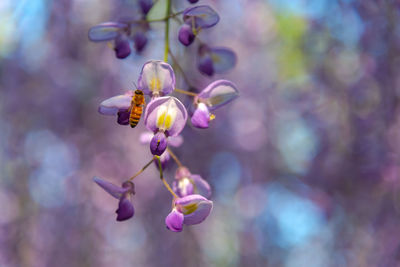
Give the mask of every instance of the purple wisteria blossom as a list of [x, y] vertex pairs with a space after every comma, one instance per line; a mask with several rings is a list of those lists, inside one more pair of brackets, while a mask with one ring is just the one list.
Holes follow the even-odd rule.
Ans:
[[210, 84], [197, 95], [194, 100], [194, 107], [195, 109], [192, 115], [191, 120], [192, 125], [198, 128], [209, 128], [209, 123], [215, 116], [209, 112], [214, 110], [228, 103], [238, 97], [239, 93], [235, 85], [231, 82], [227, 80], [217, 80]]
[[189, 0], [187, 1], [193, 4], [198, 2], [200, 0]]
[[154, 99], [147, 105], [145, 113], [144, 121], [147, 128], [155, 134], [150, 141], [150, 147], [152, 154], [160, 156], [165, 150], [167, 146], [167, 138], [170, 136], [177, 136], [183, 129], [186, 123], [187, 117], [187, 112], [183, 104], [175, 97], [165, 96], [167, 97], [159, 97]]
[[98, 112], [104, 115], [108, 115], [113, 116], [117, 115], [118, 117], [117, 122], [122, 125], [128, 125], [129, 123], [129, 117], [130, 113], [129, 109], [131, 105], [132, 98], [134, 94], [134, 91], [130, 90], [132, 91], [128, 91], [123, 95], [118, 95], [107, 99], [100, 103], [100, 105], [98, 109]]
[[200, 5], [202, 6], [197, 6], [188, 8], [184, 11], [183, 16], [184, 24], [180, 28], [178, 36], [179, 41], [186, 46], [190, 45], [194, 40], [196, 35], [203, 29], [212, 27], [218, 23], [219, 19], [219, 15], [209, 6], [205, 5]]
[[139, 0], [139, 5], [143, 14], [145, 15], [149, 12], [152, 7], [154, 3], [153, 4], [153, 0]]
[[113, 41], [113, 47], [117, 58], [121, 59], [125, 58], [131, 54], [131, 50], [127, 34], [129, 30], [129, 25], [125, 23], [119, 22], [107, 22], [96, 25], [89, 30], [88, 35], [89, 39], [94, 42]]
[[209, 200], [202, 196], [194, 194], [195, 195], [190, 195], [180, 198], [176, 199], [174, 203], [174, 207], [168, 216], [166, 217], [165, 222], [168, 229], [175, 232], [181, 232], [183, 228], [183, 224], [188, 225], [193, 225], [198, 224], [202, 222], [207, 218], [211, 211], [213, 206], [213, 202]]
[[134, 184], [129, 181], [124, 182], [121, 187], [115, 185], [109, 182], [103, 180], [97, 177], [94, 177], [94, 182], [95, 182], [108, 193], [115, 198], [119, 200], [118, 209], [116, 210], [117, 216], [116, 221], [122, 221], [130, 219], [134, 214], [134, 209], [133, 205], [131, 201], [131, 197], [135, 194]]
[[236, 55], [231, 49], [223, 47], [211, 47], [207, 45], [203, 44], [198, 48], [198, 68], [200, 72], [206, 75], [211, 76], [215, 73], [223, 73], [231, 69], [236, 65], [237, 59]]
[[152, 60], [147, 62], [146, 62], [142, 68], [138, 81], [138, 89], [142, 90], [144, 94], [151, 95], [149, 96], [155, 97], [167, 95], [173, 91], [175, 87], [175, 76], [174, 72], [172, 68], [169, 64], [162, 61], [156, 60]]
[[211, 188], [207, 181], [206, 181], [199, 175], [195, 174], [191, 174], [189, 170], [185, 167], [178, 167], [175, 177], [175, 181], [173, 183], [173, 189], [176, 194], [180, 197], [184, 197], [188, 195], [197, 194], [201, 195], [209, 199], [211, 195]]
[[[168, 138], [168, 146], [177, 147], [181, 146], [183, 143], [183, 137], [180, 135], [176, 136], [173, 136]], [[150, 143], [153, 138], [154, 134], [151, 132], [145, 132], [141, 134], [140, 138], [140, 142], [143, 144], [150, 144]], [[168, 151], [166, 149], [160, 156], [160, 158], [162, 169], [165, 169], [170, 159], [170, 155]], [[157, 168], [159, 168], [158, 160], [155, 159], [154, 162]]]

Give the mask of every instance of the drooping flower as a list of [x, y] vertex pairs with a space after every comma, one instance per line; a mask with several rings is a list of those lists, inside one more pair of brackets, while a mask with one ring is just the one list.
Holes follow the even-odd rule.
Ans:
[[200, 72], [206, 75], [211, 76], [215, 73], [223, 73], [233, 68], [236, 64], [237, 60], [236, 55], [231, 49], [223, 47], [210, 47], [202, 43], [198, 50], [198, 60], [197, 64]]
[[119, 22], [106, 22], [97, 25], [91, 28], [88, 33], [88, 36], [91, 41], [96, 42], [113, 41], [113, 47], [117, 58], [122, 59], [127, 57], [131, 52], [130, 44], [129, 43], [127, 34], [129, 31], [129, 25], [125, 23]]
[[171, 66], [167, 63], [157, 60], [153, 60], [146, 62], [142, 68], [138, 81], [138, 89], [142, 90], [144, 94], [151, 95], [149, 96], [155, 97], [167, 95], [173, 91], [175, 87], [175, 75], [173, 70]]
[[195, 109], [191, 118], [192, 125], [198, 128], [209, 128], [209, 122], [215, 118], [215, 116], [209, 112], [214, 110], [228, 103], [238, 97], [239, 93], [235, 85], [231, 82], [227, 80], [217, 80], [210, 84], [195, 97], [194, 102], [194, 107]]
[[204, 196], [205, 198], [209, 198], [211, 195], [211, 188], [207, 181], [206, 181], [199, 175], [195, 174], [191, 174], [189, 170], [185, 167], [179, 167], [176, 172], [175, 176], [175, 180], [173, 183], [173, 189], [176, 194], [180, 197], [184, 197], [188, 195], [197, 194]]
[[202, 196], [194, 194], [196, 195], [189, 195], [175, 200], [174, 207], [170, 213], [166, 218], [165, 222], [169, 230], [176, 232], [182, 232], [183, 224], [188, 225], [193, 225], [198, 224], [202, 222], [207, 218], [211, 211], [213, 206], [213, 202], [207, 199]]
[[171, 136], [177, 136], [183, 129], [186, 123], [187, 117], [187, 112], [183, 104], [175, 97], [167, 96], [156, 98], [147, 105], [145, 113], [144, 122], [147, 128], [154, 133], [154, 135], [150, 142], [151, 151], [153, 155], [161, 155], [165, 151], [168, 137]]
[[107, 99], [102, 102], [101, 103], [98, 109], [98, 112], [104, 115], [108, 115], [113, 116], [117, 115], [119, 117], [118, 118], [117, 122], [122, 125], [128, 125], [129, 123], [129, 119], [130, 113], [129, 109], [131, 105], [132, 98], [134, 94], [132, 90], [127, 92], [123, 95], [118, 95]]
[[154, 3], [153, 4], [153, 0], [139, 0], [139, 5], [143, 14], [145, 15], [149, 12], [152, 7]]
[[117, 216], [116, 221], [123, 221], [133, 217], [134, 213], [134, 209], [133, 205], [131, 201], [131, 197], [135, 194], [134, 184], [129, 181], [124, 182], [121, 187], [113, 184], [109, 182], [103, 180], [97, 177], [94, 177], [94, 182], [95, 182], [108, 193], [115, 198], [119, 200], [118, 209], [116, 210]]
[[[212, 27], [218, 23], [219, 19], [219, 15], [209, 6], [205, 5], [200, 5], [202, 6], [197, 6], [186, 9], [183, 14], [184, 24], [180, 28], [178, 36], [179, 41], [186, 46], [190, 45], [194, 40], [196, 35], [203, 29]], [[198, 1], [189, 1], [194, 3]]]
[[[183, 142], [183, 137], [180, 135], [176, 136], [172, 136], [168, 138], [168, 146], [177, 147], [181, 146]], [[140, 142], [143, 144], [150, 144], [151, 141], [154, 135], [152, 132], [145, 132], [141, 134], [140, 138]], [[165, 169], [170, 159], [170, 155], [168, 151], [166, 149], [160, 156], [160, 158], [162, 169]], [[159, 167], [158, 160], [156, 159], [155, 158], [154, 162], [157, 168]]]

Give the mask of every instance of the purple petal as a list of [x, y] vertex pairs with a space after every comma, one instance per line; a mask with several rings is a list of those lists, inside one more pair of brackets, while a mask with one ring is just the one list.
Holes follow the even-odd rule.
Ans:
[[176, 136], [174, 136], [169, 138], [168, 141], [168, 145], [175, 147], [178, 147], [182, 145], [183, 141], [183, 137], [180, 135]]
[[102, 102], [101, 103], [98, 109], [98, 112], [105, 115], [117, 115], [118, 111], [123, 110], [121, 111], [127, 110], [130, 108], [133, 95], [133, 91], [128, 91], [126, 94], [122, 95], [118, 95], [107, 99]]
[[175, 209], [173, 209], [166, 218], [165, 221], [166, 225], [168, 229], [174, 232], [180, 232], [182, 231], [184, 218], [183, 214], [179, 212]]
[[211, 195], [211, 188], [208, 182], [205, 180], [199, 175], [193, 174], [195, 175], [191, 175], [191, 179], [194, 184], [194, 190], [195, 194], [198, 194], [203, 196], [208, 199]]
[[228, 103], [238, 97], [239, 93], [235, 85], [231, 82], [227, 80], [217, 80], [210, 84], [203, 90], [197, 96], [200, 101], [204, 103], [208, 106], [211, 111], [222, 106]]
[[130, 111], [126, 110], [119, 110], [117, 114], [118, 118], [117, 120], [118, 124], [123, 125], [128, 125], [129, 123]]
[[187, 24], [183, 24], [180, 28], [178, 35], [178, 38], [181, 43], [186, 46], [188, 46], [193, 42], [195, 38], [195, 34], [193, 33], [192, 26]]
[[117, 58], [122, 59], [123, 59], [129, 56], [131, 52], [130, 44], [128, 40], [125, 38], [121, 37], [117, 37], [115, 40], [115, 44], [114, 48], [116, 55]]
[[181, 178], [183, 179], [175, 180], [173, 183], [173, 191], [180, 197], [184, 197], [188, 195], [192, 195], [194, 191], [194, 186], [192, 182], [189, 178]]
[[162, 131], [168, 132], [168, 136], [177, 136], [183, 129], [186, 123], [187, 117], [187, 112], [184, 106], [178, 99], [174, 97], [167, 96], [165, 97], [160, 97], [153, 100], [147, 105], [145, 113], [144, 120], [146, 126], [149, 130], [153, 132]]
[[209, 127], [209, 123], [211, 114], [210, 113], [207, 107], [204, 103], [199, 103], [191, 118], [191, 122], [193, 126], [199, 128], [204, 129]]
[[153, 5], [153, 0], [139, 0], [139, 4], [143, 14], [145, 15], [149, 12]]
[[133, 38], [135, 49], [139, 54], [143, 49], [144, 49], [146, 45], [148, 40], [144, 32], [139, 31], [134, 34]]
[[194, 195], [190, 195], [180, 198], [176, 200], [175, 204], [179, 211], [184, 214], [184, 224], [191, 225], [200, 223], [205, 220], [210, 213], [212, 209], [213, 203], [212, 201], [208, 200], [202, 196], [196, 194]]
[[129, 198], [130, 198], [130, 195], [128, 194], [124, 194], [121, 198], [119, 202], [118, 209], [116, 210], [117, 216], [117, 221], [123, 221], [131, 218], [134, 214], [134, 208], [132, 203]]
[[209, 28], [213, 26], [218, 23], [219, 19], [219, 16], [210, 6], [206, 5], [200, 5], [202, 6], [197, 6], [186, 9], [183, 14], [183, 18], [185, 23], [189, 25], [192, 25], [193, 18], [194, 19], [195, 25], [193, 25], [197, 28]]
[[109, 182], [103, 180], [98, 177], [95, 177], [93, 178], [94, 182], [95, 182], [108, 193], [114, 197], [118, 199], [120, 198], [122, 194], [126, 193], [129, 189], [120, 187]]
[[[164, 153], [161, 154], [160, 158], [161, 166], [163, 170], [167, 167], [167, 163], [168, 163], [170, 159], [170, 155], [166, 149], [164, 152]], [[157, 168], [159, 169], [159, 164], [157, 159], [154, 159], [154, 162]]]
[[141, 71], [138, 82], [138, 88], [144, 92], [144, 94], [153, 95], [160, 95], [162, 96], [170, 93], [174, 90], [175, 86], [175, 75], [173, 70], [171, 66], [167, 63], [160, 61], [151, 60], [145, 63]]
[[179, 167], [176, 171], [175, 175], [175, 179], [180, 180], [178, 179], [188, 178], [192, 175], [191, 174], [188, 168], [187, 168], [183, 166], [181, 167]]
[[211, 76], [214, 74], [214, 68], [212, 59], [210, 54], [205, 54], [207, 55], [201, 56], [199, 57], [198, 62], [198, 68], [200, 72], [206, 75]]
[[200, 0], [189, 0], [187, 1], [193, 4], [198, 2]]
[[223, 73], [233, 68], [236, 64], [237, 59], [236, 55], [231, 49], [227, 48], [219, 47], [221, 48], [211, 48], [211, 58], [213, 62], [213, 66], [215, 73]]
[[154, 135], [154, 133], [149, 131], [145, 131], [147, 132], [143, 132], [140, 136], [139, 140], [141, 144], [149, 144]]
[[150, 143], [150, 149], [152, 154], [160, 156], [162, 154], [163, 154], [167, 147], [168, 141], [167, 143], [167, 138], [163, 132], [157, 132], [153, 137]]
[[88, 36], [91, 41], [96, 42], [106, 41], [114, 39], [118, 36], [119, 36], [120, 32], [123, 28], [127, 27], [127, 25], [123, 23], [111, 22], [106, 22], [95, 26], [89, 29]]

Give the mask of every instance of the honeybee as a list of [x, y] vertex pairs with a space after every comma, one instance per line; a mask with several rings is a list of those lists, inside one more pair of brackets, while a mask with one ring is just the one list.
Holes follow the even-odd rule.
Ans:
[[143, 92], [140, 90], [136, 89], [133, 96], [131, 101], [131, 105], [129, 109], [130, 112], [129, 121], [130, 126], [133, 128], [137, 125], [143, 112], [143, 108], [145, 104], [145, 100]]

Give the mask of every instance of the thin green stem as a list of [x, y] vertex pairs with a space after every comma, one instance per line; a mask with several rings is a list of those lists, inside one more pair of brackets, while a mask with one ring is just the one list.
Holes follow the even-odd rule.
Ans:
[[165, 30], [165, 43], [164, 58], [164, 62], [168, 62], [168, 58], [169, 44], [169, 17], [171, 13], [171, 0], [167, 0], [166, 17], [167, 18], [165, 21], [166, 25]]
[[184, 94], [191, 96], [195, 96], [194, 97], [198, 95], [199, 94], [195, 93], [184, 90], [176, 88], [175, 87], [175, 91], [179, 93]]
[[180, 12], [170, 14], [170, 15], [163, 18], [150, 20], [144, 20], [150, 23], [155, 22], [162, 22], [166, 21], [171, 18], [174, 18], [179, 15], [183, 13], [185, 11], [178, 11]]
[[161, 163], [160, 158], [159, 156], [155, 157], [157, 158], [159, 167], [160, 174], [160, 178], [162, 181], [164, 185], [167, 189], [174, 197], [174, 198], [178, 198], [178, 197], [171, 188], [170, 186], [164, 178], [163, 175], [162, 167]]
[[133, 179], [139, 175], [153, 162], [156, 157], [155, 155], [142, 169], [138, 171], [135, 175], [128, 179], [128, 181], [132, 181]]
[[171, 149], [167, 147], [167, 150], [168, 152], [177, 164], [179, 167], [183, 167], [183, 165], [176, 155], [175, 156], [175, 152], [174, 154]]

